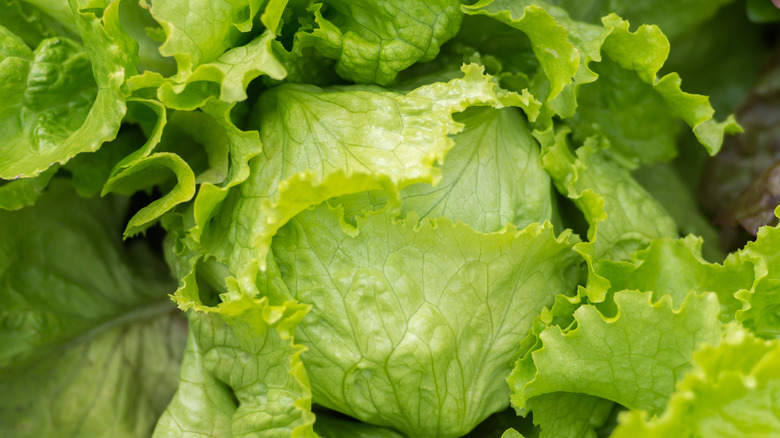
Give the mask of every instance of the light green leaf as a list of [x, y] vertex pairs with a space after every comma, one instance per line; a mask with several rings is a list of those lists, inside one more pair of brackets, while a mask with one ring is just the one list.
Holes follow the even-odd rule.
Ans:
[[314, 3], [309, 7], [315, 18], [309, 28], [297, 33], [294, 51], [300, 54], [306, 47], [313, 47], [321, 54], [336, 61], [336, 72], [344, 78], [359, 83], [370, 83], [385, 85], [391, 83], [399, 72], [418, 62], [431, 61], [439, 52], [439, 47], [456, 33], [461, 23], [460, 3], [456, 0], [438, 0], [423, 2], [407, 1], [395, 2], [384, 0], [364, 0], [358, 1], [326, 0], [320, 3]]
[[759, 231], [757, 239], [753, 242], [746, 244], [745, 248], [737, 253], [736, 257], [755, 260], [756, 268], [756, 280], [752, 288], [748, 291], [742, 291], [736, 296], [745, 304], [741, 310], [737, 312], [737, 319], [745, 326], [761, 337], [776, 338], [780, 335], [780, 287], [780, 229], [776, 227], [762, 227]]
[[586, 260], [590, 274], [588, 280], [588, 298], [594, 302], [602, 302], [609, 287], [609, 282], [594, 271], [594, 264], [599, 259], [617, 260], [628, 260], [633, 253], [644, 248], [654, 239], [666, 237], [677, 238], [677, 226], [660, 204], [647, 193], [634, 179], [628, 169], [614, 159], [602, 137], [592, 137], [586, 140], [585, 144], [572, 153], [567, 140], [568, 128], [563, 128], [554, 135], [552, 130], [534, 133], [542, 145], [542, 163], [561, 193], [571, 199], [582, 212], [588, 224], [588, 241], [577, 245], [576, 249]]
[[689, 236], [683, 239], [656, 239], [645, 249], [632, 254], [630, 260], [620, 261], [600, 260], [595, 263], [595, 272], [609, 280], [613, 290], [635, 290], [652, 292], [655, 300], [667, 295], [671, 297], [675, 307], [682, 303], [688, 293], [692, 291], [699, 293], [712, 292], [717, 295], [721, 308], [721, 320], [725, 323], [734, 319], [737, 311], [742, 308], [742, 304], [734, 295], [739, 291], [747, 292], [753, 285], [755, 273], [754, 263], [749, 262], [749, 257], [730, 256], [723, 264], [707, 263], [701, 257], [701, 241], [693, 236]]
[[488, 415], [507, 407], [508, 391], [505, 381], [513, 357], [539, 311], [560, 291], [572, 291], [577, 274], [577, 257], [571, 250], [572, 238], [568, 231], [556, 239], [549, 224], [532, 224], [520, 232], [510, 224], [497, 233], [485, 234], [443, 218], [434, 223], [409, 214], [403, 222], [394, 221], [386, 211], [370, 214], [354, 229], [343, 223], [341, 208], [331, 209], [325, 204], [303, 212], [278, 232], [273, 241], [273, 262], [261, 283], [272, 301], [279, 302], [294, 298], [313, 307], [299, 327], [295, 338], [310, 350], [302, 356], [310, 376], [315, 402], [372, 424], [389, 426], [408, 435], [452, 437], [467, 433]]
[[765, 341], [755, 337], [749, 332], [733, 325], [718, 345], [701, 347], [693, 356], [693, 369], [680, 381], [663, 414], [650, 419], [645, 411], [631, 411], [620, 416], [620, 424], [612, 436], [616, 438], [677, 437], [684, 438], [703, 437], [722, 438], [738, 436], [755, 437], [776, 437], [780, 428], [780, 414], [777, 409], [780, 391], [780, 374], [777, 365], [780, 361], [780, 344], [777, 340]]
[[155, 429], [154, 437], [170, 437], [193, 436], [229, 438], [242, 436], [263, 437], [317, 437], [312, 428], [314, 417], [311, 411], [311, 396], [307, 375], [300, 358], [304, 348], [293, 343], [293, 331], [308, 310], [307, 306], [290, 302], [280, 306], [270, 306], [266, 298], [256, 299], [239, 290], [237, 283], [230, 283], [228, 294], [223, 295], [224, 302], [215, 307], [205, 306], [197, 296], [190, 296], [186, 285], [177, 294], [177, 302], [182, 309], [190, 309], [190, 337], [181, 370], [179, 389]]
[[512, 404], [520, 410], [527, 407], [533, 397], [558, 392], [568, 392], [592, 395], [611, 400], [633, 409], [644, 409], [656, 414], [662, 412], [677, 383], [691, 367], [690, 363], [692, 351], [704, 344], [715, 344], [721, 336], [721, 326], [718, 320], [719, 306], [714, 294], [688, 294], [678, 310], [673, 309], [671, 297], [665, 296], [653, 304], [651, 293], [620, 291], [613, 296], [618, 311], [614, 317], [605, 317], [593, 305], [583, 305], [574, 312], [576, 327], [564, 332], [558, 327], [549, 327], [539, 334], [540, 345], [518, 361], [508, 381], [512, 390]]
[[[236, 275], [254, 260], [263, 268], [271, 239], [278, 229], [302, 210], [332, 197], [382, 188], [396, 201], [401, 188], [419, 182], [438, 182], [441, 171], [433, 165], [442, 161], [455, 142], [447, 136], [459, 132], [463, 126], [453, 120], [452, 113], [462, 111], [471, 106], [528, 106], [533, 104], [532, 96], [505, 92], [475, 64], [463, 67], [464, 77], [445, 83], [435, 83], [403, 94], [371, 86], [360, 86], [325, 89], [303, 85], [284, 85], [265, 92], [256, 108], [255, 125], [259, 125], [264, 152], [251, 162], [250, 178], [227, 198], [217, 221], [220, 226], [202, 240], [205, 248], [221, 261], [226, 261]], [[256, 214], [242, 214], [251, 210]]]
[[0, 435], [19, 437], [65, 436], [101, 436], [134, 437], [148, 435], [175, 389], [176, 373], [184, 344], [186, 325], [182, 319], [171, 313], [175, 309], [167, 295], [175, 286], [161, 266], [163, 262], [141, 246], [124, 247], [118, 233], [124, 210], [117, 199], [85, 200], [76, 196], [65, 180], [55, 179], [48, 190], [34, 206], [14, 212], [0, 212], [0, 298], [3, 304], [0, 314], [0, 425]]
[[124, 233], [126, 237], [131, 236], [145, 229], [164, 213], [180, 203], [187, 201], [195, 195], [195, 176], [191, 168], [180, 155], [168, 152], [157, 152], [152, 155], [152, 150], [157, 146], [162, 136], [163, 128], [167, 122], [166, 109], [157, 101], [134, 99], [134, 101], [147, 106], [157, 117], [152, 134], [143, 146], [121, 160], [114, 168], [102, 191], [103, 195], [113, 192], [130, 195], [142, 189], [148, 189], [166, 180], [172, 171], [176, 181], [172, 189], [165, 195], [138, 211], [130, 220]]
[[553, 201], [551, 194], [552, 185], [539, 160], [539, 145], [531, 135], [520, 113], [512, 108], [497, 110], [490, 108], [474, 108], [456, 116], [455, 120], [466, 127], [454, 137], [455, 145], [447, 155], [441, 168], [442, 180], [435, 186], [423, 183], [409, 186], [402, 191], [403, 211], [415, 211], [423, 218], [428, 217], [433, 219], [443, 216], [469, 224], [476, 230], [486, 232], [498, 231], [508, 223], [522, 228], [533, 222], [541, 222], [552, 219]]
[[[602, 52], [621, 68], [636, 72], [637, 80], [622, 72], [613, 80], [620, 83], [619, 89], [628, 89], [656, 103], [648, 113], [665, 115], [658, 120], [659, 125], [667, 129], [671, 123], [670, 115], [684, 120], [693, 130], [700, 142], [712, 156], [719, 150], [724, 134], [740, 131], [733, 117], [719, 123], [713, 119], [714, 112], [706, 96], [693, 95], [681, 91], [679, 75], [672, 73], [658, 79], [657, 74], [669, 54], [669, 43], [657, 26], [642, 25], [634, 32], [629, 32], [629, 23], [613, 13], [602, 18], [602, 27], [572, 20], [564, 10], [543, 2], [499, 0], [483, 0], [474, 5], [464, 7], [465, 13], [487, 15], [523, 32], [529, 37], [534, 53], [539, 60], [542, 75], [535, 78], [531, 92], [545, 99], [548, 104], [544, 106], [540, 129], [548, 129], [553, 113], [564, 118], [574, 116], [579, 94], [585, 92], [584, 100], [597, 108], [594, 112], [585, 107], [574, 124], [586, 129], [579, 138], [584, 138], [592, 133], [594, 121], [604, 125], [604, 132], [613, 142], [616, 149], [631, 159], [650, 161], [672, 156], [670, 139], [661, 151], [646, 150], [658, 129], [651, 129], [640, 133], [614, 121], [615, 107], [632, 108], [636, 105], [636, 98], [612, 92], [613, 81], [599, 84], [591, 93], [586, 93], [584, 84], [595, 82], [600, 76], [590, 68], [591, 62], [602, 62]], [[606, 74], [615, 69], [608, 65], [598, 73]], [[659, 110], [662, 104], [668, 114]], [[604, 88], [608, 91], [607, 96], [602, 96]]]
[[211, 99], [217, 98], [229, 104], [247, 99], [246, 89], [251, 81], [261, 75], [267, 75], [273, 79], [282, 80], [287, 72], [273, 53], [272, 46], [275, 36], [272, 32], [267, 32], [244, 45], [232, 48], [211, 62], [199, 65], [194, 71], [188, 74], [180, 73], [172, 78], [167, 78], [156, 72], [148, 71], [141, 75], [129, 78], [128, 83], [131, 90], [141, 90], [147, 88], [156, 88], [157, 98], [169, 108], [184, 110], [191, 110], [202, 107]]
[[[156, 89], [157, 98], [170, 108], [190, 110], [204, 106], [209, 99], [215, 98], [230, 103], [247, 99], [246, 88], [251, 81], [262, 74], [278, 80], [283, 79], [287, 72], [277, 59], [272, 48], [281, 14], [287, 0], [272, 0], [264, 5], [264, 0], [239, 0], [216, 3], [211, 2], [183, 3], [174, 0], [154, 1], [150, 6], [143, 2], [141, 6], [148, 8], [161, 27], [167, 38], [158, 51], [164, 56], [171, 56], [176, 59], [178, 70], [172, 78], [164, 76], [165, 72], [149, 70], [140, 75], [129, 78], [128, 83], [131, 90]], [[260, 24], [255, 17], [262, 11], [260, 20], [267, 28], [265, 32], [244, 44], [245, 34]]]
[[546, 79], [545, 87], [540, 87], [532, 91], [552, 104], [556, 113], [563, 116], [570, 116], [576, 106], [573, 88], [575, 84], [591, 82], [597, 78], [587, 68], [587, 63], [592, 59], [600, 60], [599, 50], [600, 42], [594, 43], [587, 41], [599, 36], [600, 30], [596, 27], [583, 25], [582, 33], [585, 38], [577, 40], [583, 44], [575, 46], [568, 35], [576, 23], [568, 19], [564, 11], [534, 2], [526, 1], [513, 2], [506, 0], [482, 0], [473, 5], [462, 7], [466, 14], [489, 16], [526, 34], [530, 40], [532, 50], [538, 61], [542, 72]]

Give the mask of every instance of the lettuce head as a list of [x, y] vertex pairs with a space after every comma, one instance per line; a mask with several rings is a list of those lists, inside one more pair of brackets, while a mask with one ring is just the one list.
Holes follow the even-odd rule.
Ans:
[[[0, 342], [0, 435], [12, 437], [526, 437], [774, 436], [779, 429], [780, 228], [764, 225], [753, 241], [731, 248], [697, 204], [703, 167], [742, 128], [730, 113], [752, 86], [767, 47], [766, 26], [747, 21], [773, 21], [773, 9], [730, 1], [577, 2], [573, 1], [242, 0], [187, 2], [179, 0], [0, 0]], [[717, 57], [726, 45], [741, 53], [733, 62]], [[774, 205], [762, 197], [763, 219]], [[718, 39], [718, 29], [727, 29], [733, 40]]]

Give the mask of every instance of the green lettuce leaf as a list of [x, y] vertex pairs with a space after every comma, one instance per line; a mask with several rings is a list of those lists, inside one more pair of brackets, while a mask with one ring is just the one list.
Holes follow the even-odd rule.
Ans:
[[780, 229], [776, 227], [763, 227], [759, 231], [756, 241], [748, 243], [743, 250], [739, 251], [735, 257], [752, 259], [756, 265], [756, 280], [752, 287], [749, 291], [742, 290], [736, 295], [744, 304], [742, 309], [737, 312], [736, 319], [759, 336], [769, 338], [777, 338], [780, 333], [780, 288], [780, 254], [778, 250], [780, 246]]
[[773, 436], [780, 428], [780, 415], [777, 410], [778, 394], [780, 383], [777, 364], [780, 359], [780, 344], [777, 340], [765, 341], [755, 337], [748, 331], [733, 325], [718, 345], [702, 347], [694, 353], [693, 360], [694, 367], [679, 383], [663, 414], [653, 418], [643, 411], [634, 411], [620, 415], [620, 424], [613, 434], [613, 438], [636, 438], [673, 436], [682, 438], [703, 436], [716, 438], [738, 436]]
[[588, 264], [587, 295], [592, 302], [602, 302], [609, 287], [609, 281], [595, 272], [594, 265], [599, 259], [614, 260], [628, 260], [633, 253], [645, 247], [654, 239], [666, 237], [677, 238], [677, 226], [659, 203], [646, 192], [632, 176], [628, 169], [609, 152], [608, 145], [602, 137], [591, 137], [572, 154], [567, 137], [570, 131], [566, 126], [556, 132], [552, 130], [533, 133], [542, 145], [542, 163], [552, 178], [559, 192], [573, 201], [583, 214], [588, 226], [587, 235], [588, 241], [578, 244], [575, 248], [583, 257]]
[[149, 434], [176, 388], [176, 374], [184, 345], [187, 323], [175, 311], [167, 295], [175, 286], [161, 266], [162, 262], [143, 246], [124, 247], [118, 236], [124, 209], [118, 199], [84, 200], [77, 197], [66, 180], [56, 179], [35, 206], [12, 212], [0, 212], [0, 298], [3, 302], [0, 317], [0, 435], [20, 437], [62, 436], [102, 436], [135, 437]]
[[[41, 41], [49, 37], [62, 36], [73, 39], [78, 37], [79, 33], [71, 14], [67, 1], [57, 1], [49, 3], [39, 2], [35, 5], [31, 2], [19, 0], [3, 0], [0, 4], [0, 24], [18, 36], [30, 47], [37, 47]], [[45, 8], [49, 5], [54, 7]]]
[[540, 438], [593, 438], [597, 437], [595, 429], [603, 425], [613, 409], [614, 403], [605, 399], [584, 394], [556, 392], [531, 398], [528, 402], [528, 410], [533, 411], [533, 421], [541, 427]]
[[538, 346], [518, 361], [508, 381], [512, 390], [512, 404], [519, 409], [526, 409], [533, 397], [556, 392], [567, 392], [593, 395], [611, 400], [633, 409], [644, 409], [655, 414], [662, 412], [678, 381], [690, 367], [691, 353], [702, 344], [715, 344], [721, 336], [722, 329], [718, 320], [719, 306], [715, 294], [688, 294], [678, 310], [674, 310], [672, 298], [666, 295], [654, 303], [651, 293], [620, 291], [613, 296], [617, 311], [615, 317], [606, 317], [593, 305], [583, 305], [574, 312], [576, 326], [566, 331], [555, 325], [540, 332]]
[[[371, 86], [360, 86], [326, 89], [305, 85], [284, 85], [265, 92], [256, 108], [256, 120], [265, 150], [251, 162], [250, 178], [237, 189], [230, 192], [210, 232], [202, 237], [201, 242], [207, 251], [229, 265], [236, 276], [254, 262], [263, 268], [272, 237], [280, 227], [302, 210], [332, 197], [382, 188], [396, 201], [401, 188], [419, 182], [438, 182], [441, 171], [433, 165], [442, 161], [455, 142], [447, 136], [459, 132], [463, 126], [453, 120], [452, 114], [472, 106], [533, 106], [531, 95], [506, 92], [498, 87], [496, 81], [475, 65], [463, 66], [464, 76], [446, 83], [435, 83], [403, 94]], [[253, 210], [258, 214], [243, 214]]]
[[309, 8], [316, 18], [295, 35], [295, 52], [300, 54], [306, 47], [313, 47], [321, 54], [336, 61], [336, 72], [342, 77], [358, 83], [370, 83], [385, 85], [391, 83], [399, 72], [417, 62], [431, 61], [439, 52], [440, 46], [457, 32], [461, 22], [460, 3], [456, 0], [439, 0], [423, 2], [396, 2], [385, 0], [362, 0], [358, 2], [339, 0], [327, 0], [320, 3], [313, 3]]
[[400, 223], [384, 210], [358, 220], [357, 229], [343, 222], [343, 210], [325, 205], [302, 212], [278, 232], [273, 242], [273, 262], [262, 282], [273, 302], [294, 298], [313, 307], [296, 332], [296, 339], [310, 349], [302, 356], [310, 376], [315, 402], [373, 424], [389, 426], [411, 436], [461, 436], [490, 414], [507, 407], [508, 389], [504, 380], [513, 358], [535, 315], [546, 305], [550, 305], [556, 292], [572, 290], [577, 274], [577, 256], [569, 250], [574, 242], [568, 231], [556, 239], [550, 225], [532, 224], [520, 231], [510, 225], [495, 233], [485, 234], [443, 218], [436, 221], [419, 220], [412, 212]]
[[738, 293], [746, 293], [752, 289], [756, 275], [756, 267], [749, 257], [732, 255], [722, 264], [704, 262], [701, 256], [701, 240], [689, 235], [683, 239], [656, 239], [645, 249], [632, 254], [630, 260], [624, 261], [601, 260], [596, 262], [595, 270], [598, 274], [608, 279], [614, 291], [629, 290], [651, 291], [655, 301], [668, 294], [674, 303], [682, 303], [686, 295], [692, 291], [699, 293], [710, 292], [717, 294], [721, 309], [721, 321], [725, 323], [734, 319], [738, 310], [742, 309], [743, 303], [734, 296]]
[[290, 302], [280, 306], [270, 306], [266, 299], [253, 299], [233, 288], [233, 299], [228, 299], [217, 307], [207, 307], [195, 296], [189, 302], [184, 292], [179, 294], [178, 303], [182, 309], [193, 308], [190, 312], [190, 334], [181, 369], [179, 387], [173, 399], [155, 428], [153, 437], [176, 437], [187, 436], [220, 437], [248, 436], [257, 437], [316, 437], [312, 429], [314, 417], [311, 411], [311, 399], [307, 376], [300, 359], [303, 348], [291, 342], [295, 328], [306, 312], [308, 307]]
[[[217, 5], [209, 2], [197, 3], [184, 3], [169, 0], [150, 4], [142, 1], [141, 6], [148, 9], [152, 16], [159, 24], [165, 39], [158, 52], [164, 56], [175, 58], [177, 65], [177, 73], [171, 77], [164, 76], [165, 72], [150, 70], [127, 80], [131, 90], [153, 89], [158, 99], [170, 108], [190, 110], [204, 106], [209, 99], [217, 99], [230, 103], [247, 99], [246, 90], [249, 82], [264, 74], [280, 81], [286, 75], [286, 71], [275, 55], [272, 46], [286, 0], [273, 0], [265, 4], [263, 0], [233, 1]], [[262, 27], [266, 27], [265, 32], [258, 32]], [[247, 43], [247, 35], [253, 35]]]
[[33, 178], [27, 178], [4, 182], [0, 180], [0, 210], [17, 210], [34, 204], [58, 169], [58, 166], [53, 166], [43, 173]]
[[529, 224], [552, 219], [553, 211], [552, 185], [549, 177], [541, 166], [539, 145], [531, 135], [519, 111], [511, 108], [496, 110], [489, 108], [474, 108], [456, 116], [455, 120], [464, 125], [464, 129], [454, 137], [455, 145], [450, 151], [441, 167], [442, 179], [437, 185], [415, 184], [402, 190], [403, 211], [415, 211], [422, 217], [437, 218], [443, 216], [462, 221], [478, 231], [488, 232], [500, 230], [509, 222], [522, 229]]
[[11, 179], [36, 176], [55, 163], [64, 163], [77, 154], [97, 150], [103, 143], [115, 137], [125, 111], [125, 93], [121, 88], [126, 76], [135, 72], [133, 41], [124, 35], [119, 35], [112, 30], [119, 26], [118, 1], [101, 5], [100, 19], [96, 14], [96, 8], [82, 9], [82, 5], [75, 0], [71, 6], [84, 46], [83, 50], [77, 43], [61, 37], [44, 39], [33, 52], [17, 37], [4, 28], [0, 29], [0, 73], [4, 85], [0, 91], [3, 101], [10, 102], [0, 114], [0, 129], [8, 134], [0, 164], [0, 178]]
[[[613, 13], [602, 18], [602, 27], [572, 20], [563, 9], [541, 2], [498, 0], [482, 0], [476, 4], [462, 7], [466, 13], [486, 15], [525, 33], [530, 40], [533, 52], [539, 60], [540, 72], [533, 80], [532, 93], [546, 101], [540, 128], [548, 129], [553, 114], [566, 118], [575, 115], [580, 93], [586, 106], [573, 122], [575, 127], [586, 128], [579, 138], [584, 138], [592, 134], [594, 129], [602, 129], [617, 150], [631, 160], [652, 161], [673, 156], [671, 139], [667, 138], [662, 151], [656, 151], [652, 140], [658, 131], [667, 132], [675, 117], [684, 120], [691, 128], [710, 154], [715, 154], [721, 146], [724, 134], [736, 132], [740, 129], [732, 117], [721, 123], [713, 119], [714, 112], [706, 97], [686, 93], [681, 90], [679, 76], [673, 73], [657, 78], [658, 72], [669, 54], [669, 43], [658, 27], [643, 25], [634, 32], [629, 31], [629, 23]], [[617, 123], [624, 111], [637, 111], [646, 115], [645, 123], [658, 124], [657, 128], [640, 132], [634, 127], [630, 130], [625, 123]], [[590, 63], [597, 62], [604, 64], [602, 52], [612, 61], [591, 71]], [[600, 74], [608, 75], [620, 72], [612, 81], [600, 79]], [[616, 93], [614, 82], [620, 82], [619, 90], [629, 89], [631, 93]], [[653, 101], [652, 105], [636, 105], [636, 101]], [[592, 126], [595, 120], [598, 128]]]

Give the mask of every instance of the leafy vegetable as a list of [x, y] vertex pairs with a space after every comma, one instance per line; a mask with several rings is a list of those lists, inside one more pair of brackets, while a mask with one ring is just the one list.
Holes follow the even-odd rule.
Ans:
[[[575, 437], [768, 435], [777, 430], [780, 228], [772, 226], [778, 201], [773, 113], [778, 69], [768, 68], [737, 114], [747, 132], [729, 114], [752, 86], [768, 44], [761, 22], [775, 20], [767, 4], [712, 1], [593, 2], [512, 0], [453, 1], [329, 0], [190, 2], [175, 0], [0, 1], [0, 344], [0, 436], [308, 437]], [[757, 233], [751, 243], [718, 232], [715, 215]], [[704, 163], [723, 148], [718, 162]]]

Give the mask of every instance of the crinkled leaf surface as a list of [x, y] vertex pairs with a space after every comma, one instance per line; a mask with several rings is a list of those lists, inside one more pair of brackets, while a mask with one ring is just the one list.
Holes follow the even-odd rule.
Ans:
[[750, 242], [735, 257], [754, 258], [757, 265], [756, 281], [751, 290], [741, 292], [738, 296], [746, 305], [737, 314], [737, 320], [756, 334], [763, 337], [776, 338], [780, 332], [780, 279], [780, 230], [776, 227], [762, 227], [755, 242]]
[[618, 314], [611, 318], [604, 317], [594, 305], [584, 305], [575, 311], [576, 328], [564, 332], [558, 327], [551, 327], [538, 334], [542, 345], [518, 361], [508, 381], [512, 390], [512, 404], [518, 408], [525, 408], [533, 397], [554, 392], [569, 392], [593, 395], [608, 399], [630, 408], [644, 409], [656, 414], [662, 412], [677, 383], [689, 369], [692, 351], [704, 344], [715, 344], [721, 336], [722, 329], [718, 320], [719, 306], [714, 294], [688, 294], [678, 310], [673, 310], [671, 297], [665, 296], [653, 304], [652, 294], [629, 291], [622, 291], [613, 295]]
[[662, 415], [649, 419], [646, 412], [634, 411], [621, 415], [620, 424], [613, 434], [613, 438], [676, 437], [704, 437], [723, 438], [735, 436], [775, 437], [780, 429], [780, 413], [777, 408], [780, 398], [780, 379], [777, 364], [780, 359], [780, 344], [777, 340], [765, 341], [757, 338], [748, 331], [731, 326], [729, 331], [718, 345], [702, 347], [693, 356], [693, 369], [682, 379]]
[[522, 117], [517, 109], [511, 108], [496, 110], [489, 108], [473, 108], [455, 117], [456, 121], [465, 125], [464, 130], [454, 136], [455, 145], [447, 155], [441, 168], [442, 180], [435, 186], [423, 183], [410, 186], [402, 191], [404, 211], [415, 211], [422, 217], [436, 218], [443, 216], [459, 220], [482, 232], [498, 231], [508, 222], [522, 228], [533, 222], [541, 222], [551, 219], [553, 210], [550, 178], [541, 166], [539, 145], [530, 134]]
[[280, 306], [269, 306], [266, 299], [255, 300], [239, 293], [236, 298], [227, 300], [215, 308], [206, 307], [196, 298], [189, 302], [184, 294], [180, 294], [178, 302], [182, 308], [195, 307], [190, 312], [190, 334], [181, 369], [179, 387], [176, 394], [155, 429], [153, 437], [178, 437], [189, 436], [212, 437], [316, 437], [312, 429], [314, 417], [311, 411], [311, 399], [308, 381], [300, 357], [303, 348], [291, 342], [295, 327], [306, 312], [306, 306], [290, 302]]
[[314, 3], [310, 8], [315, 16], [310, 30], [301, 31], [296, 36], [296, 51], [311, 46], [325, 56], [336, 60], [336, 70], [340, 76], [358, 83], [370, 83], [386, 85], [392, 82], [398, 72], [417, 62], [431, 61], [438, 53], [440, 46], [457, 32], [461, 22], [460, 3], [456, 0], [438, 0], [423, 2], [412, 1], [364, 0], [356, 1], [326, 0], [321, 3]]
[[[602, 62], [602, 52], [623, 69], [636, 71], [636, 78], [623, 71], [615, 79], [629, 92], [617, 93], [607, 84], [597, 85], [596, 89], [605, 87], [609, 94], [602, 96], [597, 93], [583, 96], [589, 108], [582, 108], [587, 113], [578, 115], [580, 119], [594, 119], [605, 124], [605, 134], [614, 136], [615, 147], [621, 152], [639, 160], [650, 161], [670, 157], [670, 146], [668, 139], [664, 148], [652, 144], [653, 130], [639, 131], [614, 122], [608, 115], [610, 109], [633, 110], [637, 99], [654, 101], [653, 105], [639, 106], [640, 111], [664, 115], [654, 119], [648, 117], [647, 122], [667, 128], [671, 125], [671, 117], [681, 118], [689, 125], [710, 154], [717, 153], [722, 143], [724, 134], [736, 132], [739, 128], [732, 117], [721, 123], [713, 119], [714, 111], [706, 97], [683, 92], [680, 88], [680, 77], [674, 73], [658, 78], [657, 74], [669, 54], [669, 43], [658, 27], [643, 25], [634, 32], [629, 31], [629, 23], [613, 13], [602, 18], [602, 27], [572, 20], [564, 9], [541, 2], [497, 0], [484, 0], [470, 6], [464, 6], [464, 12], [489, 16], [523, 32], [529, 37], [533, 51], [539, 61], [542, 75], [537, 75], [531, 89], [534, 94], [545, 99], [546, 103], [541, 119], [543, 129], [550, 125], [552, 113], [566, 118], [573, 116], [578, 105], [578, 90], [581, 85], [596, 82], [600, 75], [590, 69], [591, 62]], [[587, 121], [583, 122], [587, 130], [595, 129]], [[664, 106], [669, 113], [661, 112]], [[609, 67], [601, 73], [609, 73]]]
[[264, 266], [271, 238], [280, 227], [302, 210], [332, 197], [375, 189], [384, 189], [397, 200], [401, 188], [417, 182], [437, 182], [441, 171], [433, 165], [442, 161], [455, 142], [447, 136], [461, 130], [463, 126], [452, 119], [452, 113], [474, 106], [496, 106], [514, 105], [525, 107], [532, 104], [531, 96], [507, 92], [499, 88], [494, 80], [475, 65], [464, 66], [464, 77], [445, 83], [435, 83], [404, 94], [372, 86], [359, 86], [324, 89], [307, 85], [284, 85], [268, 91], [262, 97], [256, 110], [264, 151], [251, 162], [249, 179], [230, 193], [212, 227], [212, 233], [203, 236], [202, 242], [208, 251], [227, 263], [236, 275], [253, 263]]
[[482, 419], [506, 406], [508, 394], [505, 379], [512, 359], [537, 313], [560, 291], [572, 290], [576, 276], [576, 259], [566, 234], [556, 239], [550, 225], [532, 224], [520, 232], [511, 225], [496, 233], [484, 234], [442, 218], [435, 223], [424, 220], [417, 226], [417, 218], [410, 214], [404, 222], [395, 222], [387, 212], [374, 213], [359, 221], [356, 232], [342, 228], [341, 210], [322, 206], [303, 212], [279, 231], [273, 242], [274, 268], [268, 270], [267, 293], [277, 301], [294, 298], [313, 307], [296, 332], [296, 339], [310, 349], [302, 356], [311, 380], [315, 402], [370, 423], [389, 426], [413, 436], [459, 436], [472, 429]]
[[134, 42], [124, 34], [114, 31], [119, 26], [118, 1], [100, 4], [88, 9], [75, 0], [71, 7], [84, 47], [66, 38], [59, 37], [44, 39], [32, 53], [16, 36], [5, 29], [0, 30], [2, 51], [0, 55], [0, 70], [3, 86], [0, 90], [4, 102], [10, 102], [0, 113], [0, 127], [8, 136], [0, 162], [0, 178], [7, 179], [36, 176], [55, 163], [64, 163], [79, 153], [95, 151], [105, 142], [115, 138], [125, 111], [125, 94], [121, 87], [126, 76], [135, 73]]

